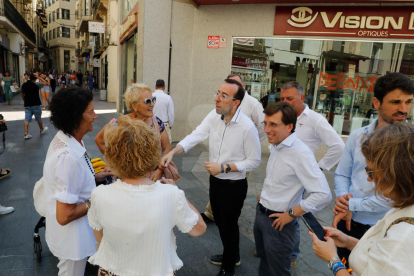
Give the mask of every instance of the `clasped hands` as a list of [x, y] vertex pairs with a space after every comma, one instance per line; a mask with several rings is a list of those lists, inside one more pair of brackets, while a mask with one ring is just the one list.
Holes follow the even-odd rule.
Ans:
[[354, 196], [350, 193], [349, 193], [345, 195], [338, 196], [335, 202], [335, 206], [333, 210], [334, 215], [335, 214], [332, 225], [333, 228], [337, 228], [337, 224], [342, 220], [346, 220], [346, 227], [349, 232], [351, 229], [351, 225], [352, 213], [349, 209], [349, 200]]

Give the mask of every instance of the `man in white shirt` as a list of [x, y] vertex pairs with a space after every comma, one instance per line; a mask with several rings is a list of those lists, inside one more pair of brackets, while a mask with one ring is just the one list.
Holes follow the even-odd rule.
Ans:
[[215, 94], [216, 108], [208, 114], [199, 126], [189, 135], [182, 140], [173, 151], [164, 156], [160, 165], [167, 166], [174, 156], [186, 152], [197, 144], [209, 137], [209, 161], [204, 165], [210, 174], [210, 200], [216, 223], [219, 229], [220, 235], [224, 249], [222, 255], [215, 255], [210, 258], [210, 262], [221, 266], [220, 272], [216, 275], [234, 275], [235, 265], [240, 265], [239, 244], [239, 233], [238, 220], [247, 192], [246, 172], [252, 171], [261, 165], [261, 150], [258, 132], [251, 120], [238, 108], [244, 97], [245, 92], [239, 82], [227, 78], [225, 82]]
[[[264, 131], [262, 123], [264, 119], [263, 106], [258, 100], [251, 96], [245, 91], [245, 96], [244, 97], [242, 103], [240, 104], [240, 108], [243, 113], [244, 114], [251, 119], [258, 131], [259, 135], [260, 142], [262, 142], [266, 139], [266, 135]], [[201, 215], [206, 222], [214, 222], [214, 216], [212, 211], [210, 201], [206, 207], [205, 213], [201, 213]], [[244, 90], [246, 85], [244, 81], [242, 76], [238, 74], [230, 74], [226, 79], [232, 79], [238, 81], [242, 86]], [[247, 175], [247, 179], [249, 179], [249, 172]]]
[[156, 97], [156, 103], [154, 107], [153, 111], [156, 116], [163, 121], [166, 130], [169, 138], [170, 142], [172, 142], [171, 137], [171, 128], [173, 127], [175, 115], [174, 114], [174, 105], [171, 96], [165, 93], [165, 84], [164, 80], [160, 79], [156, 81], [155, 92], [153, 93], [153, 97]]
[[[308, 212], [316, 213], [329, 205], [332, 199], [332, 195], [324, 174], [320, 169], [312, 152], [295, 134], [297, 113], [294, 107], [284, 102], [280, 102], [265, 108], [264, 128], [270, 144], [270, 155], [267, 166], [263, 189], [258, 199], [254, 231], [257, 253], [261, 260], [259, 268], [259, 275], [264, 276], [291, 276], [291, 264], [295, 247], [300, 242], [300, 230], [298, 217]], [[311, 194], [307, 199], [301, 198], [305, 188]]]
[[319, 166], [322, 170], [328, 171], [338, 163], [342, 155], [345, 145], [342, 139], [325, 118], [321, 115], [310, 109], [304, 102], [305, 97], [302, 85], [297, 82], [293, 81], [283, 85], [281, 89], [281, 100], [290, 104], [297, 110], [298, 117], [296, 124], [296, 134], [298, 138], [310, 148], [313, 153], [317, 151], [322, 142], [326, 144], [329, 149], [322, 159], [318, 162]]

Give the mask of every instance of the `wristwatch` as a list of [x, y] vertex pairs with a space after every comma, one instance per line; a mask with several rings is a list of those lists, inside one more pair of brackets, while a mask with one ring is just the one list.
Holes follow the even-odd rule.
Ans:
[[298, 218], [294, 215], [294, 211], [293, 208], [291, 208], [288, 210], [288, 214], [293, 218]]
[[231, 171], [231, 168], [229, 164], [226, 164], [227, 167], [226, 168], [225, 172], [227, 173]]
[[341, 261], [339, 257], [335, 257], [333, 258], [327, 262], [328, 267], [331, 271], [332, 270], [333, 264], [337, 262], [337, 261]]

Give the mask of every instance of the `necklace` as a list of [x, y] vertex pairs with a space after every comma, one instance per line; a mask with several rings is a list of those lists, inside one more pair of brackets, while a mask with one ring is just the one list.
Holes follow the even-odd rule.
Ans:
[[86, 163], [87, 163], [89, 168], [91, 171], [91, 172], [95, 178], [95, 173], [92, 167], [91, 168], [90, 159], [86, 151], [85, 154], [86, 155], [84, 155]]

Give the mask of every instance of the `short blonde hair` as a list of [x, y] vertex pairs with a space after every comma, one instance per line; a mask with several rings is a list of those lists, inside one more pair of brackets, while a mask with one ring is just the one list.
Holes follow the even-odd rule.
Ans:
[[116, 125], [110, 125], [105, 131], [104, 137], [105, 141], [105, 153], [104, 157], [108, 166], [115, 174], [121, 178], [135, 178], [146, 175], [148, 173], [154, 170], [160, 161], [160, 149], [158, 136], [156, 132], [151, 129], [141, 120], [133, 120], [126, 116], [119, 117]]
[[380, 130], [376, 131], [368, 136], [368, 138], [362, 145], [361, 150], [364, 156], [369, 162], [373, 163], [373, 176], [375, 184], [374, 190], [376, 194], [383, 198], [386, 194], [393, 202], [391, 207], [398, 208], [403, 208], [414, 205], [414, 124], [402, 122], [391, 124]]
[[140, 95], [145, 91], [150, 91], [148, 92], [152, 93], [152, 91], [150, 87], [144, 84], [139, 83], [135, 83], [130, 86], [127, 89], [124, 96], [125, 100], [126, 106], [128, 110], [129, 111], [133, 110], [132, 105], [132, 104], [136, 103], [134, 104], [138, 103]]

